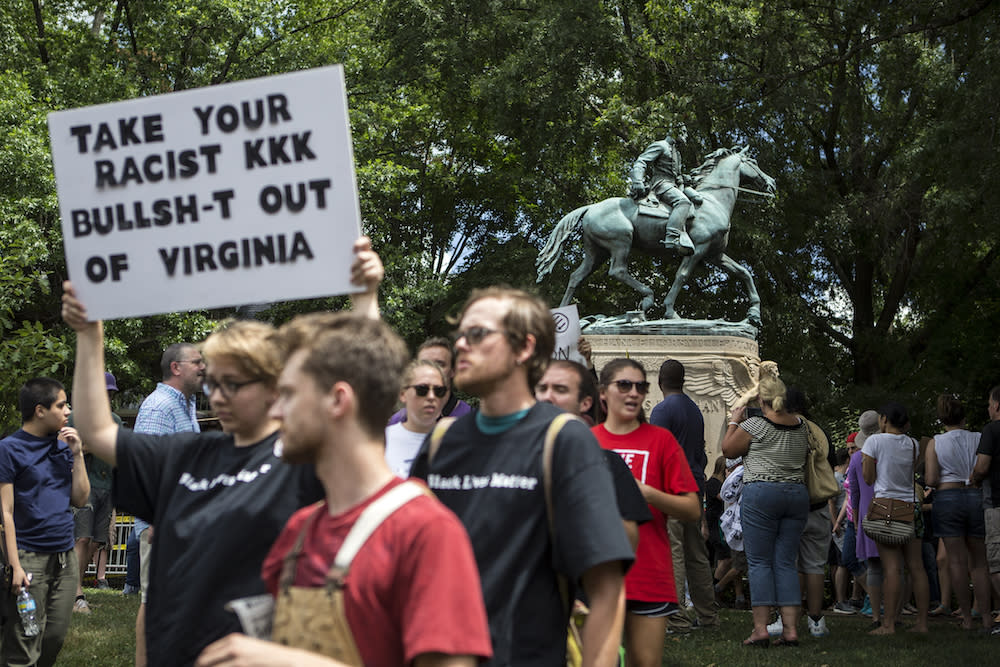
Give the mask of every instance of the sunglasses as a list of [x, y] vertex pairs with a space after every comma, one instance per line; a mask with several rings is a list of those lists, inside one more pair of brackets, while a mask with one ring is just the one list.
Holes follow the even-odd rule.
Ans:
[[647, 381], [634, 382], [630, 380], [621, 379], [611, 382], [623, 393], [627, 393], [631, 391], [634, 386], [639, 394], [645, 394], [649, 391], [650, 383]]
[[418, 397], [426, 397], [431, 389], [437, 398], [442, 398], [448, 393], [448, 387], [441, 385], [417, 384], [413, 385], [409, 385], [407, 388], [413, 388]]
[[452, 334], [452, 340], [455, 344], [464, 337], [468, 344], [473, 346], [479, 344], [488, 336], [495, 333], [503, 333], [499, 330], [496, 330], [485, 327], [480, 327], [476, 326], [461, 331], [457, 331]]

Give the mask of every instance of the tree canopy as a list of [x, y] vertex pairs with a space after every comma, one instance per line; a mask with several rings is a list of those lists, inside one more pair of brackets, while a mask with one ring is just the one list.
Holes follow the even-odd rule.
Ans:
[[[986, 390], [1000, 379], [1000, 358], [989, 353], [1000, 323], [997, 235], [991, 229], [1000, 207], [997, 183], [998, 10], [990, 0], [846, 1], [666, 0], [386, 0], [382, 2], [209, 0], [193, 4], [176, 0], [34, 0], [0, 6], [0, 221], [0, 431], [16, 426], [16, 387], [30, 375], [71, 376], [71, 337], [58, 320], [58, 298], [65, 271], [45, 119], [49, 111], [172, 91], [335, 63], [345, 64], [363, 220], [388, 269], [382, 295], [385, 316], [411, 343], [448, 330], [447, 320], [472, 288], [500, 282], [532, 287], [535, 256], [558, 219], [584, 203], [625, 194], [628, 166], [644, 147], [684, 121], [692, 137], [684, 159], [692, 166], [718, 146], [749, 145], [780, 188], [773, 207], [749, 198], [737, 204], [729, 253], [752, 270], [764, 301], [760, 351], [813, 398], [818, 413], [831, 422], [892, 396], [911, 405], [915, 427], [931, 430], [933, 396], [944, 391], [961, 394], [981, 423]], [[136, 398], [152, 388], [159, 351], [172, 341], [201, 338], [228, 310], [117, 321], [108, 325], [109, 364]], [[746, 306], [740, 288], [706, 270], [688, 287], [677, 308], [685, 317], [740, 317]], [[577, 293], [583, 315], [635, 309], [639, 297], [598, 270]], [[662, 297], [676, 268], [633, 255], [633, 270]], [[556, 272], [538, 288], [556, 302], [581, 251], [570, 243]], [[275, 305], [260, 316], [279, 322], [302, 310], [338, 306], [342, 300]]]

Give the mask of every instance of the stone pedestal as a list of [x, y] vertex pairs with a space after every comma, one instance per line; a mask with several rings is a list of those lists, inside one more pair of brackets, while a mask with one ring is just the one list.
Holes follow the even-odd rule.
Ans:
[[610, 359], [628, 357], [641, 363], [646, 370], [650, 390], [644, 403], [646, 416], [662, 398], [658, 383], [658, 372], [663, 361], [674, 358], [685, 366], [685, 393], [691, 397], [701, 410], [705, 421], [705, 442], [708, 461], [706, 477], [712, 474], [715, 460], [721, 452], [720, 444], [727, 427], [729, 411], [739, 397], [757, 381], [760, 360], [757, 341], [738, 336], [692, 335], [634, 334], [623, 335], [590, 333], [585, 331], [584, 335], [592, 346], [592, 357], [598, 372]]

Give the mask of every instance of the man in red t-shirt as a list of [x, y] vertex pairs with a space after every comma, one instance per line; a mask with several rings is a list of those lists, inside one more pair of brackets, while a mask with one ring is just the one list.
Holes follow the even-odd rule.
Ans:
[[[401, 373], [409, 357], [404, 343], [381, 320], [350, 313], [317, 313], [297, 318], [279, 330], [278, 339], [285, 357], [271, 416], [282, 421], [282, 458], [294, 463], [312, 463], [327, 495], [324, 501], [294, 513], [263, 564], [263, 577], [273, 595], [278, 591], [282, 563], [301, 537], [301, 555], [295, 562], [293, 588], [321, 588], [349, 531], [366, 508], [407, 482], [396, 477], [384, 460], [384, 425], [394, 409]], [[344, 578], [343, 610], [362, 665], [413, 665], [417, 667], [470, 667], [493, 654], [477, 568], [468, 537], [459, 519], [430, 495], [420, 494], [388, 515], [362, 544]], [[235, 634], [209, 645], [198, 659], [197, 667], [271, 664], [322, 665], [342, 664], [317, 654]], [[376, 286], [382, 271], [377, 257], [362, 257], [362, 269], [378, 276], [369, 281]], [[303, 637], [317, 631], [302, 627]]]

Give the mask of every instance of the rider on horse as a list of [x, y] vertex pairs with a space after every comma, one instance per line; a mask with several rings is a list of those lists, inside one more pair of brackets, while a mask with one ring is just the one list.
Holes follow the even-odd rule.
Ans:
[[694, 189], [685, 186], [679, 149], [685, 146], [687, 138], [687, 128], [682, 124], [674, 137], [667, 136], [664, 140], [651, 143], [636, 160], [631, 171], [630, 195], [637, 201], [651, 191], [662, 205], [672, 207], [667, 223], [666, 234], [663, 244], [669, 249], [673, 249], [682, 255], [691, 255], [694, 251], [694, 245], [686, 230], [686, 223], [693, 203], [702, 204], [702, 198]]

